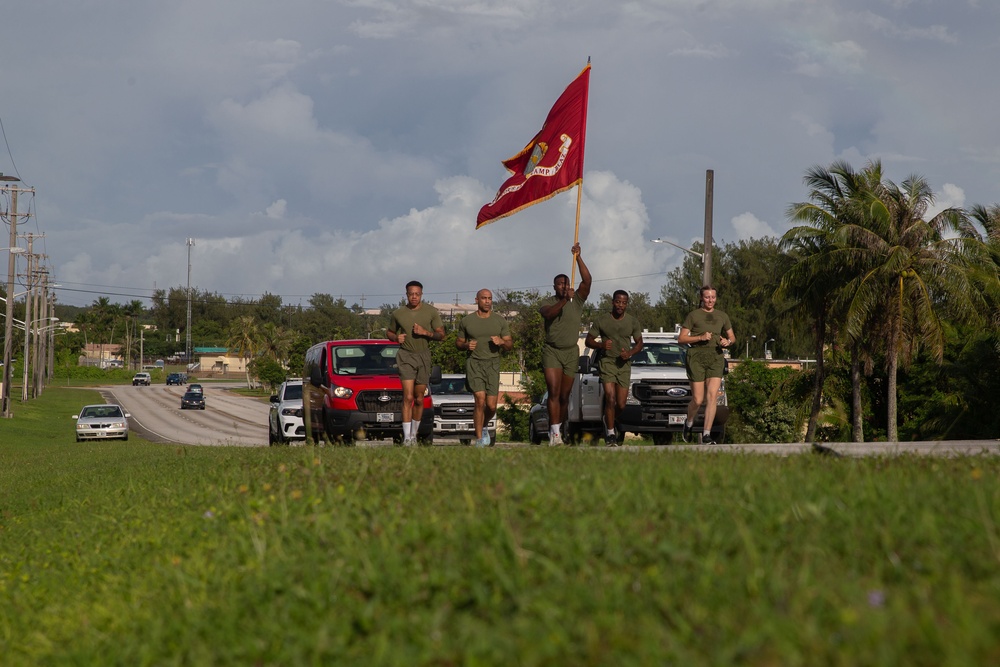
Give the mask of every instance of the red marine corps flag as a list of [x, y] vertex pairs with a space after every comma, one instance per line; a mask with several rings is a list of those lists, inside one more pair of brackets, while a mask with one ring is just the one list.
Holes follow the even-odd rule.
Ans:
[[522, 151], [502, 163], [513, 174], [502, 185], [493, 201], [481, 208], [477, 220], [477, 229], [497, 219], [508, 216], [582, 183], [589, 85], [590, 65], [588, 60], [587, 66], [565, 90], [550, 111], [541, 129]]

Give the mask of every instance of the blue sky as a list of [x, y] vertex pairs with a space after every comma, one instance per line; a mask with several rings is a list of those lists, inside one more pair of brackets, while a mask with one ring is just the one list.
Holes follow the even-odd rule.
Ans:
[[372, 307], [401, 300], [407, 280], [422, 280], [428, 300], [470, 302], [478, 287], [549, 290], [553, 274], [569, 271], [576, 201], [575, 190], [475, 231], [476, 213], [506, 177], [500, 161], [515, 153], [534, 135], [556, 97], [592, 57], [591, 93], [580, 240], [599, 294], [619, 288], [650, 293], [653, 301], [682, 251], [648, 242], [658, 236], [686, 246], [703, 235], [705, 171], [715, 171], [714, 234], [719, 243], [785, 232], [787, 206], [806, 197], [801, 177], [809, 166], [845, 159], [858, 167], [878, 157], [894, 181], [915, 173], [928, 178], [941, 206], [1000, 202], [1000, 129], [996, 120], [1000, 6], [985, 0], [561, 0], [330, 0], [153, 2], [35, 0], [5, 8], [0, 113], [7, 145], [0, 146], [0, 170], [37, 189], [23, 230], [46, 235], [35, 247], [45, 253], [61, 302], [84, 306], [103, 294], [122, 302], [187, 282], [187, 238], [193, 236], [192, 285], [228, 296], [250, 298], [269, 292], [294, 305], [321, 291]]

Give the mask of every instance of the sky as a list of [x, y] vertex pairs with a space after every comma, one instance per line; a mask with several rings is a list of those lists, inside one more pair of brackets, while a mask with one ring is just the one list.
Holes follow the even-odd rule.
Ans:
[[928, 179], [939, 207], [1000, 203], [1000, 93], [994, 65], [1000, 58], [1000, 3], [987, 0], [179, 0], [34, 0], [6, 6], [3, 13], [0, 171], [36, 191], [19, 197], [18, 231], [36, 234], [60, 303], [84, 307], [103, 295], [120, 304], [187, 283], [189, 253], [192, 287], [236, 299], [278, 294], [286, 305], [307, 304], [311, 294], [326, 293], [369, 308], [401, 302], [407, 280], [421, 280], [427, 301], [471, 303], [478, 288], [550, 291], [555, 273], [570, 273], [576, 214], [576, 188], [476, 231], [476, 215], [507, 176], [500, 162], [519, 151], [537, 131], [557, 97], [591, 59], [592, 66], [579, 240], [598, 295], [618, 289], [647, 292], [653, 302], [684, 251], [650, 241], [658, 237], [688, 248], [704, 238], [706, 171], [714, 173], [713, 237], [720, 244], [785, 233], [787, 206], [808, 197], [802, 178], [808, 168], [845, 159], [857, 169], [878, 158], [896, 183], [915, 173]]

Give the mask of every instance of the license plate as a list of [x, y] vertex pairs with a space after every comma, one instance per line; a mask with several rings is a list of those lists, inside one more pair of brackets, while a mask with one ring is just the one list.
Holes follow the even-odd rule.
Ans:
[[672, 414], [668, 416], [668, 425], [675, 425], [684, 424], [686, 420], [686, 414]]
[[390, 423], [394, 421], [394, 413], [377, 413], [377, 423], [383, 423], [388, 422]]

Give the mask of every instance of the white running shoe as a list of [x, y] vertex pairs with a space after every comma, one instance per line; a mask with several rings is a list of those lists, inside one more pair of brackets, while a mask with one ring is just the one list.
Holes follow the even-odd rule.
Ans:
[[564, 444], [560, 433], [550, 433], [549, 444], [551, 446], [559, 446]]

